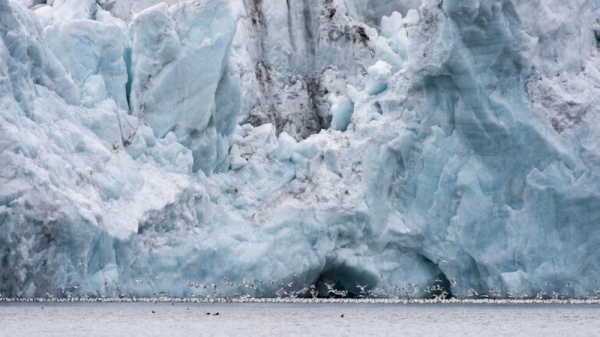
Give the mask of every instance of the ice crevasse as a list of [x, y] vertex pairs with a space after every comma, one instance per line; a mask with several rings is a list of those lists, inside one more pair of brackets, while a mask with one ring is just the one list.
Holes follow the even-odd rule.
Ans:
[[286, 1], [281, 0], [107, 1], [0, 1], [0, 293], [4, 296], [225, 296], [311, 296], [309, 286], [323, 296], [341, 293], [358, 297], [367, 288], [377, 296], [427, 297], [442, 290], [452, 296], [588, 296], [598, 289], [600, 233], [600, 4], [594, 1], [516, 0], [424, 0], [420, 1], [320, 0]]

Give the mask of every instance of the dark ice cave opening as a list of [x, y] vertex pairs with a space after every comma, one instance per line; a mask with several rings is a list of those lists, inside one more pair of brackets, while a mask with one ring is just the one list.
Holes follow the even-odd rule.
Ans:
[[451, 290], [451, 283], [443, 272], [440, 272], [436, 277], [434, 281], [434, 285], [430, 286], [430, 290], [426, 297], [436, 298], [442, 296], [443, 294], [445, 299], [449, 299], [454, 297]]
[[316, 280], [314, 284], [320, 298], [355, 298], [372, 297], [372, 291], [376, 286], [378, 282], [377, 276], [367, 271], [355, 268], [343, 264], [335, 266], [326, 266], [323, 271]]
[[315, 296], [315, 291], [318, 298], [370, 298], [383, 296], [386, 297], [395, 297], [402, 298], [407, 297], [432, 298], [443, 298], [447, 299], [454, 298], [452, 290], [452, 284], [444, 272], [434, 262], [423, 256], [421, 256], [432, 272], [430, 282], [422, 287], [405, 286], [406, 280], [398, 282], [395, 288], [392, 285], [390, 289], [382, 288], [381, 281], [384, 276], [375, 273], [356, 266], [351, 266], [343, 261], [328, 261], [320, 274], [316, 277], [314, 283], [310, 286], [314, 294], [308, 293], [304, 294], [305, 297]]

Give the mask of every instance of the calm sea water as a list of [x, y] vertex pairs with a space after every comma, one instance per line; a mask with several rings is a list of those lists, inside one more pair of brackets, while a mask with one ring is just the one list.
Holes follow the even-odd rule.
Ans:
[[600, 336], [600, 305], [472, 305], [440, 304], [436, 305], [402, 304], [201, 304], [91, 303], [0, 303], [0, 336], [270, 336]]

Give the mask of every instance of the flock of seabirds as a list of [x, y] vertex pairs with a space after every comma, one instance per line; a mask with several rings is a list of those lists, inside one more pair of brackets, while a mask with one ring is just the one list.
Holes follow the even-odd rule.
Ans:
[[[600, 290], [591, 290], [584, 293], [578, 293], [571, 283], [564, 284], [566, 289], [571, 289], [571, 292], [541, 291], [533, 297], [527, 294], [508, 290], [503, 292], [492, 288], [487, 294], [480, 294], [474, 289], [469, 289], [462, 295], [450, 292], [458, 285], [454, 279], [444, 281], [437, 277], [434, 286], [428, 286], [421, 290], [416, 285], [409, 283], [404, 286], [397, 285], [393, 288], [375, 288], [357, 283], [353, 291], [338, 288], [335, 284], [320, 282], [318, 286], [314, 284], [304, 286], [298, 290], [294, 290], [294, 282], [281, 280], [269, 282], [269, 289], [277, 288], [276, 297], [260, 297], [241, 292], [244, 290], [259, 295], [265, 287], [264, 281], [251, 281], [245, 277], [241, 283], [234, 283], [229, 277], [223, 277], [223, 282], [203, 284], [196, 281], [187, 281], [187, 285], [190, 290], [185, 297], [172, 298], [165, 292], [154, 293], [152, 297], [138, 297], [122, 292], [120, 283], [113, 282], [114, 289], [108, 280], [104, 281], [105, 294], [80, 294], [76, 292], [81, 286], [76, 282], [70, 285], [58, 287], [55, 295], [46, 292], [45, 297], [6, 297], [0, 294], [0, 302], [107, 302], [111, 303], [126, 302], [149, 303], [303, 303], [424, 303], [482, 303], [515, 304], [519, 303], [600, 304]], [[223, 296], [222, 290], [225, 287], [242, 289], [231, 297]], [[552, 284], [546, 281], [545, 286], [551, 290]], [[144, 283], [143, 278], [137, 278], [136, 283]], [[117, 296], [106, 296], [111, 293]], [[219, 315], [218, 312], [211, 315]]]

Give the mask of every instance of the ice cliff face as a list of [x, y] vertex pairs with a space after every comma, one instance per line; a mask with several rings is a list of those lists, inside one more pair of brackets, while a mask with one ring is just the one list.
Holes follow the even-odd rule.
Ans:
[[0, 1], [0, 292], [5, 296], [234, 296], [241, 293], [256, 296], [311, 296], [309, 285], [322, 294], [365, 295], [362, 289], [379, 289], [378, 296], [427, 296], [444, 291], [456, 296], [587, 296], [597, 288], [600, 211], [600, 4], [593, 1], [458, 0], [388, 1], [346, 0], [212, 0], [159, 3], [155, 1]]

